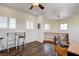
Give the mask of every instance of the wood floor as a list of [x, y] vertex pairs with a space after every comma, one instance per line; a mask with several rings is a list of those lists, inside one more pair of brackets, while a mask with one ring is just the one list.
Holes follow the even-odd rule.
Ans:
[[8, 53], [5, 52], [7, 51], [1, 52], [0, 51], [0, 55], [3, 56], [55, 56], [56, 54], [54, 49], [54, 45], [53, 44], [45, 43], [44, 44], [36, 41], [29, 43], [25, 45], [25, 47], [20, 50], [21, 49], [15, 50], [17, 49], [10, 49], [10, 52]]

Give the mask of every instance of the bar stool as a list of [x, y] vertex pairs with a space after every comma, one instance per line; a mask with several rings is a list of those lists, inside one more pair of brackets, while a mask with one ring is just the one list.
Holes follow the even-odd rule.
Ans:
[[[10, 46], [14, 45], [14, 48], [15, 46], [17, 50], [16, 43], [16, 33], [12, 33], [15, 35], [15, 38], [11, 40], [11, 38], [9, 41], [9, 37], [10, 33], [7, 33], [7, 53], [9, 53], [9, 50]], [[10, 42], [14, 42], [15, 43], [10, 43]]]
[[1, 37], [0, 37], [0, 42], [5, 38]]
[[[19, 34], [18, 38], [17, 45], [21, 51], [22, 47], [23, 47], [24, 50], [25, 45], [24, 44], [26, 33], [24, 31], [23, 33]], [[22, 40], [21, 42], [19, 41]], [[21, 44], [21, 45], [20, 46], [20, 44]]]

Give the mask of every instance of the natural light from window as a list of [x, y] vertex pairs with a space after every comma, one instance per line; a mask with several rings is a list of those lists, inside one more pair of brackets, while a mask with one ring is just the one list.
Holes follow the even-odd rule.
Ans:
[[8, 21], [7, 17], [0, 16], [0, 28], [7, 28], [8, 27], [7, 24], [7, 19]]
[[33, 24], [35, 24], [31, 21], [26, 21], [26, 29], [30, 29], [28, 30], [33, 29]]
[[67, 29], [68, 25], [66, 24], [60, 24], [60, 30], [67, 30], [68, 28]]
[[50, 24], [45, 24], [45, 31], [50, 31]]
[[0, 29], [5, 28], [7, 29], [12, 28], [12, 29], [16, 28], [16, 19], [15, 18], [11, 18], [2, 16], [0, 16]]
[[16, 19], [14, 18], [10, 18], [9, 21], [9, 28], [16, 28]]

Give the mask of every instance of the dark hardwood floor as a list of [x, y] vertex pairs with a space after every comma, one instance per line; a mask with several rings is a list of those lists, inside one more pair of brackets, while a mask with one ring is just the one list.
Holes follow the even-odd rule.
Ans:
[[[17, 49], [17, 50], [13, 48], [11, 48], [9, 53], [8, 53], [5, 51], [0, 52], [0, 55], [3, 56], [55, 56], [56, 54], [54, 49], [54, 45], [53, 44], [45, 43], [44, 44], [36, 41], [30, 43], [27, 43], [25, 46], [25, 47], [20, 50], [21, 49]], [[23, 46], [22, 45], [22, 47], [23, 47]]]

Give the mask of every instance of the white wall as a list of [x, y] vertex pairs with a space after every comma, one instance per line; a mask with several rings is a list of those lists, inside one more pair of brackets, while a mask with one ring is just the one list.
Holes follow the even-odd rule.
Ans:
[[67, 20], [69, 20], [69, 28], [70, 40], [78, 41], [79, 43], [79, 15], [73, 17]]
[[[70, 43], [72, 41], [78, 41], [79, 43], [79, 35], [78, 37], [79, 33], [79, 15], [77, 15], [73, 17], [68, 19], [62, 20], [59, 21], [59, 24], [67, 23], [68, 25], [68, 30], [67, 31], [63, 31], [69, 33], [69, 39]], [[60, 30], [59, 30], [59, 32], [64, 32]]]
[[[50, 28], [51, 32], [56, 32], [56, 29], [58, 28], [55, 27], [56, 21], [52, 21], [52, 22], [45, 19], [44, 20], [42, 15], [36, 16], [31, 15], [17, 10], [9, 7], [0, 5], [0, 16], [12, 17], [16, 18], [16, 24], [17, 22], [16, 26], [16, 30], [9, 29], [7, 30], [8, 29], [1, 30], [0, 28], [0, 34], [3, 30], [4, 33], [9, 30], [12, 31], [26, 31], [26, 39], [25, 43], [31, 42], [34, 41], [38, 41], [43, 42], [44, 38], [43, 39], [44, 25], [45, 23], [49, 23], [51, 26], [51, 30]], [[27, 20], [35, 22], [34, 23], [34, 29], [32, 30], [26, 30], [26, 27], [25, 29], [26, 26], [25, 27], [26, 22], [27, 21], [29, 21]], [[0, 50], [5, 49], [7, 47], [6, 44], [6, 39], [7, 41], [6, 36], [4, 39], [0, 41]], [[41, 29], [37, 29], [37, 24], [40, 23], [41, 25]]]

